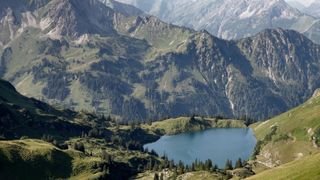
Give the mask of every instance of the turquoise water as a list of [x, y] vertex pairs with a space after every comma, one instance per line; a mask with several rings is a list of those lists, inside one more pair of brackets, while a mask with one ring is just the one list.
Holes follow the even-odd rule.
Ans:
[[256, 140], [252, 129], [228, 128], [229, 129], [222, 128], [224, 129], [212, 129], [199, 132], [191, 133], [187, 133], [171, 136], [163, 136], [156, 142], [144, 145], [144, 148], [153, 149], [161, 156], [165, 154], [176, 162], [180, 160], [186, 164], [190, 164], [196, 159], [204, 161], [210, 158], [218, 167], [223, 168], [227, 159], [233, 160], [233, 164], [239, 157], [243, 160], [248, 160], [254, 149], [256, 142]]

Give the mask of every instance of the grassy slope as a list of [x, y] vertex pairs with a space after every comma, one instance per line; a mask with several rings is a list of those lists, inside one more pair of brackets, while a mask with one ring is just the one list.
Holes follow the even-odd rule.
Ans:
[[27, 110], [35, 116], [58, 116], [62, 117], [69, 118], [69, 114], [65, 113], [64, 110], [56, 109], [49, 105], [32, 98], [29, 98], [22, 95], [15, 89], [15, 87], [8, 82], [0, 79], [0, 103], [4, 104], [8, 106], [19, 106], [18, 108], [22, 109], [23, 108]]
[[274, 125], [278, 126], [278, 131], [282, 133], [290, 133], [299, 140], [304, 141], [309, 140], [308, 132], [304, 130], [309, 130], [309, 128], [314, 129], [320, 126], [320, 110], [319, 112], [320, 106], [320, 97], [315, 97], [300, 106], [280, 115], [265, 122], [253, 125], [254, 130], [258, 139], [263, 139], [264, 136], [270, 131], [270, 127]]
[[252, 177], [248, 178], [248, 180], [256, 180], [254, 179], [261, 180], [265, 180], [269, 179], [276, 180], [298, 179], [296, 180], [302, 179], [315, 180], [320, 179], [320, 154], [318, 153], [299, 160], [288, 163], [273, 169], [265, 171]]
[[[157, 132], [163, 135], [170, 135], [188, 132], [192, 132], [199, 131], [212, 128], [244, 128], [246, 127], [242, 121], [238, 120], [220, 120], [213, 118], [204, 118], [196, 117], [194, 122], [190, 121], [190, 117], [180, 117], [178, 118], [173, 118], [161, 121], [153, 122], [152, 125], [142, 124], [141, 128], [147, 131], [156, 132]], [[129, 128], [129, 126], [125, 126], [122, 128]]]
[[[56, 135], [60, 137], [81, 134], [81, 131], [87, 131], [89, 128], [88, 123], [91, 121], [84, 122], [77, 119], [86, 118], [84, 114], [66, 110], [58, 109], [47, 104], [32, 98], [28, 98], [24, 96], [17, 92], [13, 86], [8, 82], [0, 79], [0, 118], [2, 121], [0, 124], [0, 136], [9, 132], [14, 133], [18, 138], [21, 136], [27, 136], [33, 138], [38, 138], [45, 134]], [[13, 138], [12, 136], [9, 138]]]
[[0, 141], [0, 159], [1, 165], [0, 172], [0, 179], [47, 179], [48, 177], [56, 179], [61, 178], [87, 179], [99, 176], [99, 172], [95, 171], [93, 167], [97, 163], [101, 162], [100, 158], [90, 157], [85, 157], [79, 152], [71, 150], [61, 151], [50, 144], [39, 140], [18, 140], [16, 141]]
[[0, 79], [0, 98], [2, 98], [2, 100], [0, 100], [0, 102], [4, 100], [9, 103], [21, 106], [31, 110], [35, 112], [36, 107], [34, 105], [30, 99], [23, 96], [19, 94], [11, 84], [6, 81], [4, 81]]
[[[0, 142], [0, 179], [28, 179], [46, 179], [50, 178], [55, 179], [59, 178], [84, 179], [98, 178], [102, 173], [101, 167], [105, 162], [100, 159], [101, 149], [106, 149], [107, 153], [112, 155], [114, 159], [117, 163], [110, 168], [110, 172], [117, 177], [122, 177], [120, 173], [131, 174], [129, 164], [133, 164], [136, 160], [143, 161], [149, 157], [149, 155], [134, 151], [128, 151], [125, 149], [118, 149], [112, 144], [106, 144], [103, 139], [85, 138], [81, 139], [75, 138], [80, 136], [82, 132], [81, 128], [85, 127], [89, 128], [90, 123], [94, 123], [96, 118], [94, 114], [85, 114], [84, 112], [78, 113], [70, 111], [63, 111], [57, 110], [44, 103], [25, 97], [18, 93], [11, 84], [6, 81], [0, 80], [0, 113], [9, 112], [15, 115], [4, 119], [4, 125], [10, 127], [10, 131], [22, 136], [26, 136], [40, 138], [43, 134], [47, 134], [53, 136], [61, 141], [66, 141], [72, 147], [72, 141], [83, 141], [87, 153], [91, 152], [93, 156], [75, 151], [71, 149], [64, 151], [57, 148], [48, 143], [38, 140], [1, 141]], [[24, 118], [21, 114], [21, 109], [25, 109], [31, 114], [32, 118], [36, 123], [45, 123], [46, 127], [29, 127], [26, 122], [30, 120]], [[54, 128], [50, 124], [58, 118], [64, 118], [63, 122], [70, 125], [67, 129], [70, 133]], [[51, 110], [45, 112], [38, 108], [40, 107]], [[63, 127], [62, 121], [56, 122]], [[64, 135], [61, 140], [60, 133]], [[11, 128], [10, 124], [16, 124]], [[27, 175], [32, 173], [32, 177]], [[19, 126], [17, 129], [15, 126]]]
[[[178, 180], [219, 180], [224, 178], [225, 177], [221, 174], [213, 172], [200, 171], [198, 172], [190, 172], [180, 175], [177, 177], [176, 178]], [[156, 173], [152, 172], [148, 171], [148, 172], [138, 174], [138, 175], [130, 179], [143, 180], [149, 180], [154, 178], [155, 174]], [[175, 179], [174, 177], [172, 172], [167, 172], [167, 174], [165, 173], [163, 173], [164, 175], [164, 179], [173, 180]], [[160, 174], [162, 174], [161, 173], [157, 173]]]
[[320, 96], [311, 99], [305, 103], [298, 107], [292, 110], [278, 116], [268, 121], [257, 124], [252, 126], [255, 132], [256, 136], [258, 140], [263, 140], [265, 136], [271, 132], [272, 127], [276, 126], [277, 130], [270, 141], [269, 141], [264, 145], [260, 154], [257, 158], [259, 162], [260, 161], [266, 163], [266, 165], [271, 167], [276, 165], [283, 164], [313, 153], [319, 150], [314, 146], [314, 143], [312, 139], [316, 130], [320, 127]]

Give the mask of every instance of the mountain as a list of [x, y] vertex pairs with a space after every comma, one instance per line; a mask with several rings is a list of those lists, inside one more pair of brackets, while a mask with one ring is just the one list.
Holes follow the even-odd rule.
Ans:
[[142, 120], [150, 119], [154, 120], [192, 114], [212, 116], [221, 115], [228, 117], [238, 117], [246, 115], [256, 119], [264, 119], [285, 111], [303, 102], [311, 96], [314, 90], [320, 86], [320, 50], [320, 46], [312, 43], [309, 39], [294, 31], [278, 29], [264, 31], [252, 37], [234, 41], [226, 41], [215, 37], [204, 31], [199, 32], [189, 29], [165, 23], [152, 16], [130, 16], [131, 10], [127, 13], [123, 13], [126, 8], [113, 9], [96, 0], [52, 0], [48, 2], [41, 1], [35, 8], [28, 3], [7, 0], [2, 2], [2, 10], [0, 18], [0, 37], [2, 44], [0, 55], [0, 76], [14, 84], [19, 92], [24, 95], [77, 110], [83, 109], [103, 114], [110, 114], [123, 121]]
[[309, 6], [304, 9], [304, 12], [309, 14], [315, 17], [320, 18], [320, 1], [316, 1], [318, 0], [315, 1], [309, 5]]
[[319, 20], [315, 22], [314, 22], [310, 28], [305, 32], [303, 34], [310, 39], [311, 39], [316, 42], [320, 42], [320, 20]]
[[[129, 128], [120, 130], [111, 117], [106, 118], [86, 111], [77, 112], [65, 109], [60, 110], [45, 103], [19, 94], [9, 82], [0, 79], [0, 162], [1, 166], [0, 171], [0, 179], [91, 179], [126, 179], [140, 171], [137, 167], [145, 164], [149, 160], [157, 161], [155, 156], [141, 151], [141, 144], [152, 142], [160, 138], [155, 132], [149, 131], [139, 128], [132, 129]], [[116, 137], [121, 142], [117, 142], [111, 139]], [[242, 125], [242, 122], [235, 122], [233, 123]], [[219, 121], [219, 126], [224, 123]], [[234, 122], [226, 122], [225, 124], [229, 124]], [[134, 145], [130, 144], [134, 141]]]
[[102, 173], [97, 170], [97, 166], [103, 165], [103, 161], [94, 157], [86, 157], [80, 152], [73, 150], [61, 150], [50, 143], [39, 140], [29, 140], [5, 141], [0, 141], [0, 161], [3, 166], [0, 171], [0, 178], [3, 179], [67, 179], [85, 179], [101, 177]]
[[[298, 9], [292, 7], [282, 0], [240, 0], [236, 1], [232, 0], [195, 0], [191, 1], [187, 0], [179, 0], [175, 1], [167, 0], [118, 0], [122, 2], [131, 4], [143, 10], [147, 13], [154, 15], [167, 22], [182, 26], [189, 27], [198, 30], [202, 30], [204, 29], [216, 36], [225, 39], [239, 39], [254, 35], [263, 30], [273, 28], [293, 29], [300, 32], [306, 31], [316, 20], [314, 17], [301, 13]], [[314, 42], [320, 43], [317, 38]]]
[[300, 2], [295, 0], [287, 0], [286, 2], [292, 7], [298, 9], [300, 11], [301, 11], [306, 8], [306, 6]]
[[0, 80], [0, 135], [2, 138], [11, 139], [18, 138], [24, 135], [34, 138], [39, 138], [47, 132], [51, 132], [51, 134], [60, 138], [78, 135], [82, 133], [90, 130], [89, 123], [83, 123], [80, 121], [76, 121], [76, 118], [85, 117], [85, 116], [69, 110], [60, 110], [56, 108], [52, 107], [47, 104], [37, 100], [33, 98], [29, 98], [25, 97], [18, 93], [14, 87], [10, 83], [6, 81]]
[[[98, 122], [94, 114], [86, 114], [86, 116], [78, 116], [82, 114], [68, 110], [58, 110], [42, 102], [22, 96], [15, 89], [9, 82], [0, 80], [0, 108], [1, 138], [6, 140], [0, 142], [0, 163], [4, 166], [0, 167], [0, 179], [22, 179], [26, 177], [33, 179], [97, 179], [127, 179], [132, 176], [136, 178], [153, 178], [155, 173], [163, 172], [162, 168], [168, 173], [164, 176], [172, 178], [178, 176], [170, 166], [177, 167], [165, 158], [161, 158], [154, 153], [138, 150], [136, 146], [154, 141], [164, 134], [188, 132], [212, 126], [221, 127], [243, 127], [242, 121], [199, 118], [201, 117], [171, 119], [149, 124], [143, 124], [136, 126], [115, 125], [113, 120], [105, 120]], [[285, 179], [289, 177], [315, 179], [319, 177], [319, 124], [320, 90], [316, 90], [311, 99], [299, 106], [285, 113], [264, 122], [258, 123], [252, 125], [258, 140], [258, 144], [255, 151], [257, 160], [245, 164], [245, 167], [227, 171], [227, 174], [221, 170], [214, 170], [196, 169], [191, 171], [179, 173], [178, 178], [192, 179], [205, 177], [212, 178], [218, 177], [222, 179], [230, 178], [269, 179]], [[13, 138], [3, 136], [3, 127], [8, 127], [9, 122], [17, 127], [4, 130], [12, 130], [12, 134], [18, 135]], [[75, 124], [80, 127], [90, 128], [90, 132], [82, 131], [81, 137], [74, 128]], [[56, 119], [66, 117], [63, 121], [53, 124], [45, 124], [50, 122], [49, 117]], [[165, 164], [158, 170], [153, 168], [151, 164]], [[29, 116], [19, 119], [20, 114], [28, 111]], [[253, 177], [251, 167], [260, 169]], [[261, 163], [272, 168], [265, 170], [260, 168]], [[40, 132], [46, 134], [39, 140]], [[60, 128], [70, 128], [66, 132]], [[77, 113], [77, 119], [71, 120], [75, 115]], [[85, 122], [89, 125], [84, 125], [78, 122]], [[30, 124], [30, 116], [34, 121]], [[66, 122], [74, 125], [66, 126]], [[30, 136], [38, 139], [29, 139]], [[20, 130], [25, 126], [25, 131]], [[67, 133], [72, 131], [76, 134]], [[147, 169], [141, 168], [151, 166]], [[38, 123], [42, 127], [37, 127]]]
[[[157, 169], [153, 169], [153, 164], [161, 164], [160, 168], [171, 169], [167, 176], [175, 176], [172, 172], [172, 166], [178, 167], [174, 163], [166, 158], [160, 157], [153, 151], [144, 150], [142, 145], [156, 141], [163, 135], [197, 131], [215, 127], [219, 127], [223, 128], [230, 127], [245, 127], [243, 121], [198, 117], [182, 117], [175, 119], [164, 120], [160, 122], [144, 124], [121, 125], [117, 123], [110, 117], [106, 118], [84, 111], [80, 112], [76, 112], [69, 110], [59, 110], [42, 102], [22, 96], [15, 89], [9, 82], [0, 80], [0, 162], [1, 166], [0, 171], [0, 179], [127, 179], [140, 173], [156, 173]], [[222, 178], [227, 176], [219, 171], [215, 172], [208, 172], [214, 177], [218, 176]]]
[[114, 0], [99, 0], [107, 6], [113, 9], [118, 12], [122, 13], [123, 15], [130, 16], [143, 16], [144, 14], [145, 13], [141, 10], [131, 5], [124, 4]]

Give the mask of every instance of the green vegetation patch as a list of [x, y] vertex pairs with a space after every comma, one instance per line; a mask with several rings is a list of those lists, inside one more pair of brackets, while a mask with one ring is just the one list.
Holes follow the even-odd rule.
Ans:
[[306, 179], [311, 180], [316, 180], [320, 178], [320, 154], [318, 153], [319, 154], [314, 154], [305, 158], [285, 164], [276, 168], [265, 171], [249, 178], [247, 179], [250, 180], [270, 180], [268, 179], [277, 180], [285, 180], [289, 179], [294, 180]]
[[68, 150], [64, 151], [59, 149], [48, 143], [38, 140], [32, 140], [28, 140], [8, 141], [0, 141], [0, 165], [1, 163], [0, 172], [0, 179], [57, 179], [61, 178], [64, 179], [69, 178], [73, 176], [81, 176], [86, 175], [86, 178], [88, 178], [95, 175], [92, 168], [96, 162], [101, 162], [101, 159], [90, 158], [82, 156], [79, 152], [76, 152], [72, 150]]

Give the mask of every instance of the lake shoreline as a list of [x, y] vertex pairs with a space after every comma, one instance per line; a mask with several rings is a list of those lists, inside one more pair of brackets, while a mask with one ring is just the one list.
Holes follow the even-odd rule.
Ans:
[[157, 141], [150, 143], [144, 145], [144, 149], [153, 150], [161, 156], [165, 154], [171, 159], [174, 159], [177, 163], [180, 159], [184, 163], [190, 165], [196, 159], [203, 161], [210, 159], [217, 163], [220, 168], [222, 167], [227, 159], [231, 159], [234, 163], [238, 158], [245, 160], [249, 160], [253, 151], [257, 141], [251, 128], [214, 128], [196, 132], [187, 132], [175, 135], [164, 135], [160, 137]]

